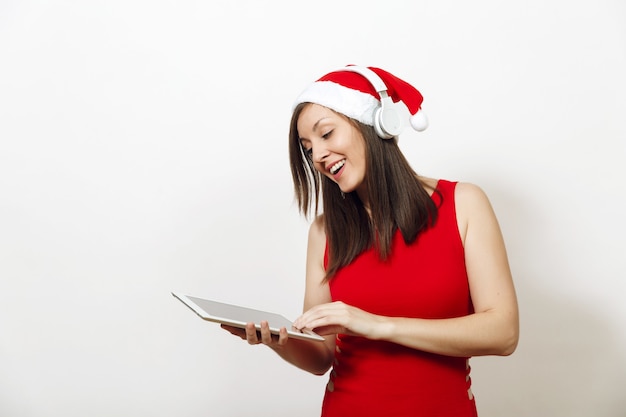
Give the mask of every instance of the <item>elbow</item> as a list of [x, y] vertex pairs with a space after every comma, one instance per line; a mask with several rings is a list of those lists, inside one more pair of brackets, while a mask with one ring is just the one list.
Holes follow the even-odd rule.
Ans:
[[517, 326], [513, 326], [504, 333], [499, 346], [498, 352], [496, 354], [500, 356], [509, 356], [514, 353], [518, 345], [519, 339], [519, 330]]
[[500, 356], [509, 356], [513, 354], [518, 346], [519, 336], [519, 326], [516, 324], [510, 324], [503, 325], [489, 333], [489, 335], [484, 335], [482, 346], [474, 354], [474, 356], [485, 356], [489, 355]]
[[519, 317], [516, 310], [514, 313], [508, 314], [502, 318], [496, 328], [496, 333], [493, 335], [497, 335], [496, 340], [497, 340], [493, 354], [500, 356], [509, 356], [513, 354], [517, 348], [519, 340]]
[[310, 364], [310, 366], [306, 370], [310, 373], [317, 376], [322, 376], [326, 374], [330, 369], [334, 360], [334, 356], [329, 353], [324, 360], [316, 361]]
[[300, 369], [309, 373], [316, 376], [322, 376], [326, 374], [330, 368], [330, 366], [326, 366], [322, 364], [310, 363], [297, 363], [299, 364], [294, 363], [294, 365]]
[[326, 372], [331, 368], [329, 368], [325, 370], [312, 370], [311, 373], [316, 376], [322, 376], [326, 374]]
[[322, 376], [326, 374], [330, 369], [331, 368], [331, 364], [329, 363], [327, 364], [320, 364], [316, 366], [305, 369], [310, 373], [317, 376]]
[[515, 351], [517, 346], [517, 343], [510, 343], [502, 348], [498, 354], [500, 356], [508, 356], [512, 355]]

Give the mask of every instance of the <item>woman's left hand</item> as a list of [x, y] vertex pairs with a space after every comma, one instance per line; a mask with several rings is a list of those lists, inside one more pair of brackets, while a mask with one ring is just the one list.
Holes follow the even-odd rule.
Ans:
[[307, 328], [313, 330], [320, 335], [341, 334], [346, 334], [356, 336], [361, 336], [373, 339], [377, 337], [377, 333], [384, 321], [383, 317], [372, 314], [360, 309], [338, 301], [318, 305], [310, 309], [294, 321], [294, 326], [299, 329]]

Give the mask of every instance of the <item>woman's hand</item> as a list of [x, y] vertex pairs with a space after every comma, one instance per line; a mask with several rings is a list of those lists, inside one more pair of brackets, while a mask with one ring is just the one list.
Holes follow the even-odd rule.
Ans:
[[301, 329], [307, 328], [312, 330], [321, 335], [339, 334], [337, 333], [366, 337], [372, 339], [380, 337], [381, 326], [385, 323], [384, 317], [378, 316], [341, 302], [332, 302], [318, 305], [307, 311], [294, 322], [294, 327]]
[[251, 345], [264, 344], [274, 349], [278, 349], [284, 347], [288, 340], [287, 328], [283, 327], [280, 330], [279, 335], [272, 334], [270, 331], [269, 326], [267, 321], [260, 321], [261, 330], [257, 330], [254, 323], [247, 323], [245, 329], [222, 324], [221, 327], [224, 329], [246, 341]]

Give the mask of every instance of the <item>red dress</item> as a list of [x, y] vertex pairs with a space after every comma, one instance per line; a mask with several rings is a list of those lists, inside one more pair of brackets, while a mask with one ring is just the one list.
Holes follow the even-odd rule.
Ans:
[[[439, 208], [436, 225], [421, 233], [413, 244], [406, 246], [399, 231], [394, 236], [391, 257], [385, 262], [380, 261], [374, 250], [368, 250], [359, 255], [351, 264], [340, 269], [330, 283], [332, 301], [341, 301], [377, 315], [433, 319], [465, 316], [473, 312], [464, 257], [464, 250], [457, 226], [454, 196], [455, 182], [440, 180], [437, 187], [442, 197], [435, 192], [432, 197]], [[469, 358], [450, 357], [428, 353], [385, 341], [377, 341], [339, 334], [337, 338], [334, 364], [330, 374], [322, 406], [322, 417], [378, 416], [391, 417], [477, 417], [476, 408], [471, 388]]]

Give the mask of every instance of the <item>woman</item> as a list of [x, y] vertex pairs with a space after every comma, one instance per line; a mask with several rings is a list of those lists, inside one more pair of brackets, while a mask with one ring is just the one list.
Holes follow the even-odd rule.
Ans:
[[310, 226], [307, 254], [304, 312], [294, 323], [294, 327], [312, 329], [326, 338], [324, 343], [289, 339], [284, 328], [278, 337], [271, 335], [264, 321], [258, 334], [251, 322], [244, 330], [226, 327], [230, 332], [246, 339], [251, 344], [266, 344], [291, 364], [319, 376], [331, 369], [322, 408], [322, 416], [477, 416], [471, 386], [469, 357], [483, 355], [510, 355], [516, 348], [519, 330], [517, 301], [503, 239], [487, 196], [475, 185], [420, 177], [415, 173], [397, 146], [397, 137], [406, 118], [417, 131], [426, 128], [427, 122], [421, 109], [422, 95], [410, 84], [381, 69], [350, 66], [327, 74], [312, 84], [296, 100], [289, 137], [290, 157], [297, 201], [304, 216], [323, 209]]

